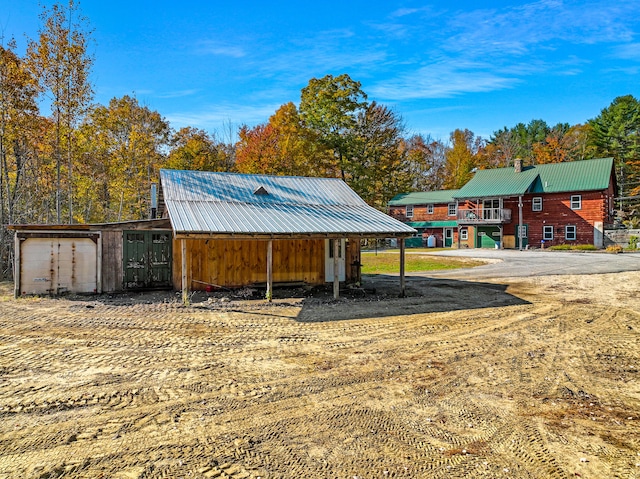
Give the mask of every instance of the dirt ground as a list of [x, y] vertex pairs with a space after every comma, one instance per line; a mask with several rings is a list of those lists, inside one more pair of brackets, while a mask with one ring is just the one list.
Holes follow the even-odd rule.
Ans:
[[10, 285], [5, 284], [0, 309], [0, 478], [479, 478], [640, 478], [640, 272], [581, 276], [552, 276], [479, 283], [443, 279], [409, 278], [407, 298], [397, 299], [397, 279], [381, 276], [368, 282], [369, 291], [347, 291], [343, 300], [331, 301], [330, 292], [277, 291], [273, 305], [249, 297], [251, 291], [193, 296], [191, 306], [183, 307], [174, 293], [57, 299], [37, 298], [9, 299]]

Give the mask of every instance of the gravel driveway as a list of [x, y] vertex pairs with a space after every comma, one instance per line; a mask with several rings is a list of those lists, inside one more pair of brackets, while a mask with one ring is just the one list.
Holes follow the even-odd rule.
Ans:
[[[436, 251], [430, 254], [442, 256], [476, 258], [490, 261], [488, 265], [466, 269], [427, 273], [431, 276], [454, 278], [477, 279], [577, 274], [590, 274], [613, 273], [640, 270], [640, 253], [632, 253], [614, 254], [603, 252], [568, 252], [533, 250], [518, 251], [513, 250], [469, 249]], [[407, 250], [407, 254], [412, 254], [411, 250]], [[408, 276], [416, 275], [411, 272]]]

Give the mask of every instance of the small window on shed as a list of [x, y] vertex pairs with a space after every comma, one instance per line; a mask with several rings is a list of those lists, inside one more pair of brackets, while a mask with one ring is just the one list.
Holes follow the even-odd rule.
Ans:
[[576, 225], [566, 225], [565, 228], [565, 239], [569, 241], [575, 241], [577, 238], [577, 229]]
[[434, 205], [432, 204], [428, 204], [427, 207], [427, 214], [433, 214], [434, 212]]
[[554, 227], [552, 226], [544, 226], [543, 229], [543, 240], [548, 241], [549, 241], [553, 240], [554, 236]]
[[413, 216], [414, 210], [414, 206], [412, 205], [407, 205], [406, 208], [406, 215], [405, 213], [406, 218], [412, 218]]
[[262, 186], [259, 187], [259, 188], [254, 191], [254, 195], [269, 195], [269, 192]]

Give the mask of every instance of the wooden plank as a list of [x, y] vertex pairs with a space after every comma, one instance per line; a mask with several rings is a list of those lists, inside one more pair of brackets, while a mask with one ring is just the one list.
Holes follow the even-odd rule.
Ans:
[[270, 302], [272, 301], [273, 283], [273, 240], [268, 240], [267, 247], [267, 260], [266, 258], [267, 266], [267, 284], [266, 299]]
[[404, 298], [406, 296], [405, 273], [405, 243], [404, 239], [400, 239], [400, 288], [401, 292], [400, 293], [400, 297]]
[[338, 239], [333, 241], [333, 291], [334, 299], [339, 299], [339, 253], [341, 240]]
[[186, 239], [180, 240], [181, 250], [181, 269], [182, 277], [181, 275], [182, 296], [183, 304], [187, 305], [189, 301], [189, 293], [188, 291], [189, 287], [187, 283], [187, 250]]

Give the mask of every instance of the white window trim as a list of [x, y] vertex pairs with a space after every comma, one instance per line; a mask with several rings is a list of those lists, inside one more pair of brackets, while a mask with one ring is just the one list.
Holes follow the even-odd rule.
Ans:
[[571, 195], [570, 200], [570, 209], [575, 210], [581, 210], [581, 202], [582, 200], [581, 195]]
[[533, 197], [532, 200], [532, 211], [536, 212], [543, 211], [543, 198], [541, 197]]
[[412, 205], [406, 205], [405, 210], [405, 217], [408, 218], [412, 218], [414, 214], [414, 206]]
[[[456, 204], [454, 203], [449, 203], [448, 206], [448, 216], [456, 216]], [[453, 213], [451, 212], [453, 209]]]
[[427, 204], [427, 214], [434, 214], [434, 205], [432, 204]]
[[[570, 241], [576, 241], [577, 239], [577, 226], [575, 225], [566, 225], [565, 228], [565, 240]], [[572, 237], [569, 237], [569, 233], [568, 232], [569, 228], [573, 229]]]
[[[546, 241], [551, 241], [555, 238], [553, 237], [554, 233], [554, 227], [549, 225], [545, 225], [544, 227], [543, 225], [543, 240]], [[550, 238], [548, 234], [547, 234], [550, 230]]]
[[460, 230], [460, 239], [465, 241], [468, 240], [468, 229], [466, 228], [464, 228]]

